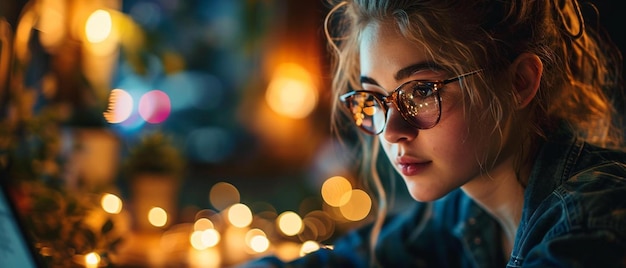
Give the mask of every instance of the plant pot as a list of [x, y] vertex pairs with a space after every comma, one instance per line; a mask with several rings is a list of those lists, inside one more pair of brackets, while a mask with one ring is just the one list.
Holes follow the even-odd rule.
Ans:
[[[162, 230], [170, 226], [177, 216], [178, 197], [180, 185], [179, 179], [175, 175], [142, 173], [133, 176], [131, 185], [134, 226], [137, 231], [144, 232], [152, 232]], [[162, 226], [155, 226], [149, 221], [148, 214], [153, 207], [161, 207], [167, 214], [167, 222]]]

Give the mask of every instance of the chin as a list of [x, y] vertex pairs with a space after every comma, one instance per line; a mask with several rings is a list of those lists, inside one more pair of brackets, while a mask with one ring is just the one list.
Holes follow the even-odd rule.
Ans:
[[413, 189], [409, 188], [409, 193], [413, 199], [419, 202], [429, 202], [437, 200], [449, 193], [449, 192], [428, 191], [424, 191], [416, 189]]

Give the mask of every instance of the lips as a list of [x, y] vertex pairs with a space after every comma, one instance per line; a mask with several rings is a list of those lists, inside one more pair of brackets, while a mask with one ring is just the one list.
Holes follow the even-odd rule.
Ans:
[[433, 161], [423, 160], [406, 156], [402, 156], [395, 159], [399, 170], [402, 175], [407, 176], [414, 176], [419, 174], [423, 172]]

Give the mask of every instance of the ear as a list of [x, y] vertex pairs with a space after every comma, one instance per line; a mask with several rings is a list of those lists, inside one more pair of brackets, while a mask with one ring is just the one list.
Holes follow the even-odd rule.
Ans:
[[516, 58], [510, 67], [510, 71], [513, 72], [513, 87], [517, 102], [517, 109], [523, 109], [530, 103], [535, 96], [539, 88], [543, 70], [543, 64], [537, 55], [530, 53], [523, 53]]

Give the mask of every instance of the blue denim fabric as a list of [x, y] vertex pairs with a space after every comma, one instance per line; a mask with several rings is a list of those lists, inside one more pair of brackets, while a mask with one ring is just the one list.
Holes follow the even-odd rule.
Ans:
[[[553, 136], [543, 144], [533, 167], [525, 193], [524, 209], [511, 256], [504, 256], [501, 249], [500, 228], [496, 221], [460, 190], [453, 191], [445, 197], [432, 203], [415, 203], [414, 207], [401, 214], [389, 217], [384, 225], [375, 253], [379, 265], [383, 267], [626, 267], [626, 154], [592, 146], [566, 133]], [[265, 258], [247, 264], [242, 267], [371, 267], [369, 248], [370, 225], [350, 233], [335, 242], [334, 250], [320, 250], [289, 263], [284, 263], [274, 257]]]

